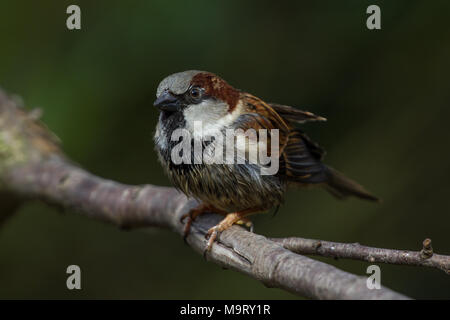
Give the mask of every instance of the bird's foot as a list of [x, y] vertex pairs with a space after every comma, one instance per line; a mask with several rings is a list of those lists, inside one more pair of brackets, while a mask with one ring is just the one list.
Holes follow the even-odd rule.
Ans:
[[186, 214], [182, 215], [181, 219], [180, 217], [180, 222], [183, 223], [185, 219], [186, 221], [183, 233], [183, 239], [186, 243], [186, 239], [189, 234], [191, 226], [194, 220], [199, 216], [204, 213], [208, 212], [223, 213], [219, 210], [209, 205], [202, 203], [197, 206], [197, 207], [193, 208]]
[[206, 255], [211, 249], [215, 240], [216, 240], [220, 233], [224, 231], [236, 223], [239, 224], [243, 224], [248, 227], [252, 229], [252, 223], [247, 218], [243, 218], [246, 213], [235, 212], [237, 213], [231, 213], [227, 214], [225, 218], [221, 222], [215, 226], [209, 229], [205, 236], [208, 241], [205, 250], [203, 254], [205, 258]]

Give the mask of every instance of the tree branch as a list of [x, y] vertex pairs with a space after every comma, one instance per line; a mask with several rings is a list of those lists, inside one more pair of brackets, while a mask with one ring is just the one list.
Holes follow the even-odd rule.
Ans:
[[285, 248], [295, 253], [317, 255], [327, 257], [361, 260], [373, 263], [384, 263], [401, 265], [420, 266], [436, 268], [450, 274], [450, 256], [434, 254], [431, 245], [431, 240], [426, 238], [423, 242], [423, 247], [421, 251], [412, 251], [377, 248], [360, 245], [359, 243], [340, 243], [313, 239], [309, 239], [294, 237], [289, 238], [272, 238], [271, 240], [280, 244]]
[[[74, 165], [63, 154], [54, 136], [41, 124], [20, 108], [0, 91], [0, 191], [20, 197], [23, 201], [33, 199], [41, 200], [60, 207], [74, 209], [81, 214], [113, 224], [123, 228], [148, 227], [169, 228], [182, 236], [184, 226], [180, 221], [181, 216], [197, 204], [174, 189], [149, 185], [131, 186], [100, 178]], [[208, 256], [208, 260], [223, 267], [233, 269], [259, 280], [269, 287], [278, 287], [299, 295], [319, 299], [407, 299], [407, 297], [384, 287], [378, 290], [368, 290], [365, 277], [358, 276], [342, 271], [335, 267], [289, 251], [279, 244], [263, 236], [251, 233], [238, 226], [234, 226], [221, 234], [219, 241], [214, 244]], [[187, 242], [196, 252], [203, 253], [206, 243], [204, 236], [207, 230], [222, 218], [212, 214], [200, 216], [193, 224]]]

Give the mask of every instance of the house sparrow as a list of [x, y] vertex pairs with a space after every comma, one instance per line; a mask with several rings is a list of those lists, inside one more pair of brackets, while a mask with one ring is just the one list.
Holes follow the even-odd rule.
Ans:
[[[252, 223], [246, 218], [252, 214], [266, 211], [281, 204], [288, 184], [301, 187], [315, 185], [323, 187], [332, 194], [340, 199], [352, 196], [375, 201], [379, 200], [360, 185], [322, 162], [325, 151], [294, 125], [308, 121], [325, 121], [322, 117], [288, 106], [266, 102], [250, 94], [234, 88], [221, 78], [209, 72], [191, 70], [173, 74], [165, 78], [158, 86], [154, 105], [161, 110], [154, 138], [159, 159], [174, 185], [188, 196], [198, 199], [202, 204], [184, 216], [187, 220], [185, 227], [185, 238], [192, 222], [197, 216], [207, 211], [219, 213], [226, 217], [207, 232], [206, 236], [208, 240], [205, 253], [211, 248], [218, 234], [236, 223], [248, 225]], [[279, 167], [277, 174], [267, 175], [260, 174], [264, 166], [257, 162], [231, 163], [174, 163], [172, 156], [177, 141], [173, 141], [172, 135], [179, 128], [191, 133], [189, 144], [199, 143], [202, 149], [218, 146], [205, 140], [206, 134], [213, 132], [224, 132], [228, 129], [266, 129], [270, 130], [278, 129], [277, 147]], [[196, 121], [201, 122], [203, 129], [200, 134], [194, 130]], [[237, 145], [235, 149], [244, 148], [247, 153], [249, 144], [248, 139], [245, 144]], [[274, 139], [269, 138], [266, 150], [270, 153], [268, 146]]]

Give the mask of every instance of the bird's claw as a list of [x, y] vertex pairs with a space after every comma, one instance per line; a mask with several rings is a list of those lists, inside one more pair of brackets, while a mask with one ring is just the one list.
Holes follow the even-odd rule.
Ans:
[[226, 230], [234, 224], [238, 224], [243, 226], [247, 228], [253, 233], [253, 223], [248, 219], [244, 217], [239, 213], [229, 213], [220, 223], [213, 227], [209, 229], [205, 236], [207, 240], [207, 244], [203, 253], [204, 258], [206, 258], [206, 254], [211, 251], [213, 244], [216, 240], [222, 231]]
[[180, 221], [179, 219], [180, 223], [183, 223], [186, 218], [191, 216], [191, 215], [190, 211], [189, 213], [183, 214], [180, 219]]
[[205, 239], [208, 239], [207, 244], [203, 253], [204, 258], [206, 258], [206, 254], [210, 251], [214, 242], [217, 238], [221, 231], [219, 225], [217, 225], [209, 229], [205, 236]]
[[196, 207], [191, 209], [188, 213], [184, 214], [180, 217], [180, 223], [184, 223], [185, 220], [188, 219], [187, 220], [184, 227], [183, 234], [183, 239], [186, 244], [187, 240], [187, 237], [189, 234], [191, 226], [193, 222], [198, 216], [202, 214], [210, 208], [211, 207], [204, 204], [200, 204], [200, 205]]
[[186, 244], [187, 242], [187, 237], [189, 234], [190, 230], [193, 220], [191, 217], [188, 217], [188, 219], [184, 227], [183, 234], [183, 240]]
[[180, 221], [180, 223], [184, 223], [185, 219], [186, 220], [183, 232], [183, 239], [186, 244], [187, 240], [187, 237], [189, 234], [191, 227], [192, 223], [199, 214], [197, 210], [191, 210], [191, 211], [181, 216]]

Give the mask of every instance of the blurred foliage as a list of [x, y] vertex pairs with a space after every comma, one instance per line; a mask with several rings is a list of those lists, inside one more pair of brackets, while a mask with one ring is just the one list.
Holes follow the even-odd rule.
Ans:
[[[385, 200], [380, 206], [356, 200], [339, 202], [321, 190], [291, 191], [277, 216], [261, 215], [254, 218], [257, 232], [267, 236], [299, 236], [360, 243], [378, 247], [420, 249], [423, 238], [431, 237], [437, 252], [450, 254], [450, 205], [446, 198], [450, 191], [449, 113], [450, 35], [448, 1], [297, 1], [293, 2], [207, 1], [21, 1], [3, 0], [0, 4], [0, 87], [22, 96], [28, 108], [41, 107], [44, 111], [43, 121], [62, 139], [65, 152], [81, 165], [96, 174], [126, 183], [170, 185], [154, 155], [152, 137], [158, 113], [152, 105], [157, 84], [167, 74], [190, 69], [206, 70], [219, 74], [233, 85], [267, 100], [301, 107], [328, 118], [328, 122], [308, 124], [303, 128], [329, 151], [326, 162], [353, 177]], [[275, 299], [295, 297], [278, 289], [267, 289], [257, 281], [206, 262], [169, 231], [159, 230], [125, 232], [111, 226], [81, 217], [72, 212], [62, 215], [55, 209], [39, 203], [29, 203], [0, 230], [0, 298], [156, 298], [160, 299], [235, 298]], [[381, 265], [383, 284], [416, 298], [450, 298], [450, 277], [440, 271], [423, 268]], [[82, 12], [82, 31], [70, 31], [65, 28], [66, 9], [69, 4], [80, 4]], [[379, 4], [382, 11], [382, 31], [369, 31], [365, 26], [368, 4]], [[82, 291], [66, 290], [66, 266], [78, 264], [82, 271]], [[364, 275], [368, 264], [362, 262], [322, 259], [353, 273]]]

